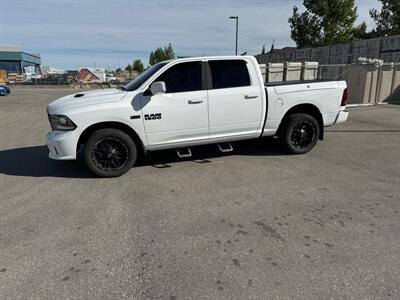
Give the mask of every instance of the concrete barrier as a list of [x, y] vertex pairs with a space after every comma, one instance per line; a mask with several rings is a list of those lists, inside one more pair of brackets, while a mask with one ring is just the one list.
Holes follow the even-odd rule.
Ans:
[[266, 64], [259, 64], [260, 70], [261, 71], [264, 82], [268, 81], [267, 80], [267, 69]]
[[284, 80], [287, 81], [296, 81], [301, 80], [302, 70], [302, 63], [300, 62], [289, 62], [285, 63], [285, 71]]
[[349, 104], [378, 104], [388, 102], [395, 102], [400, 103], [400, 64], [362, 64], [319, 65], [317, 62], [288, 62], [286, 63], [270, 63], [268, 65], [260, 65], [261, 71], [267, 82], [314, 80], [320, 79], [325, 80], [343, 80], [347, 82], [349, 93]]
[[375, 65], [356, 65], [348, 67], [347, 78], [343, 79], [347, 81], [349, 92], [349, 104], [374, 104], [376, 95], [378, 75], [378, 71]]
[[284, 64], [282, 63], [270, 63], [268, 66], [268, 70], [267, 75], [268, 73], [267, 80], [269, 82], [280, 82], [284, 80]]
[[302, 79], [305, 80], [314, 80], [318, 79], [319, 62], [304, 62], [303, 68], [303, 72]]
[[389, 97], [392, 92], [392, 88], [394, 71], [394, 64], [389, 64], [391, 65], [385, 65], [381, 67], [379, 71], [380, 75], [378, 79], [379, 80], [378, 85], [378, 89], [376, 92], [377, 97], [376, 98], [376, 102], [378, 103], [382, 103]]

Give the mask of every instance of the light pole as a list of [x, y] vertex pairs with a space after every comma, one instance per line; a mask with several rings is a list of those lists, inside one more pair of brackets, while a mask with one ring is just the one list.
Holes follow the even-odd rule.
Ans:
[[237, 16], [232, 16], [228, 18], [233, 19], [237, 20], [236, 21], [236, 48], [235, 55], [238, 55], [238, 31], [239, 21], [239, 17]]

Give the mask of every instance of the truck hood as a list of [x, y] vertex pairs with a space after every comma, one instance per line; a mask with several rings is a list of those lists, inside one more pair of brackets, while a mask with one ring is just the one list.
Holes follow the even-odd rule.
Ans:
[[49, 114], [61, 114], [69, 109], [73, 109], [79, 107], [99, 104], [104, 103], [113, 102], [121, 100], [128, 92], [117, 89], [113, 88], [113, 89], [98, 90], [90, 91], [86, 91], [80, 92], [63, 97], [55, 100], [51, 102], [48, 106], [48, 110]]

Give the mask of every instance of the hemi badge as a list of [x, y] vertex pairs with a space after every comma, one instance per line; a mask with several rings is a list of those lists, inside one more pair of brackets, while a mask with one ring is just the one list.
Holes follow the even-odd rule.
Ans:
[[135, 116], [131, 116], [130, 119], [139, 119], [142, 117], [139, 115], [133, 115]]

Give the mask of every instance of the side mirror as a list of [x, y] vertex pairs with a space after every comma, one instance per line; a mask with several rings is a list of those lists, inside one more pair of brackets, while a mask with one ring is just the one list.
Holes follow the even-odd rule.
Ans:
[[166, 92], [166, 87], [165, 82], [161, 81], [157, 82], [155, 82], [151, 84], [150, 89], [152, 94], [154, 95], [161, 94], [165, 94]]

